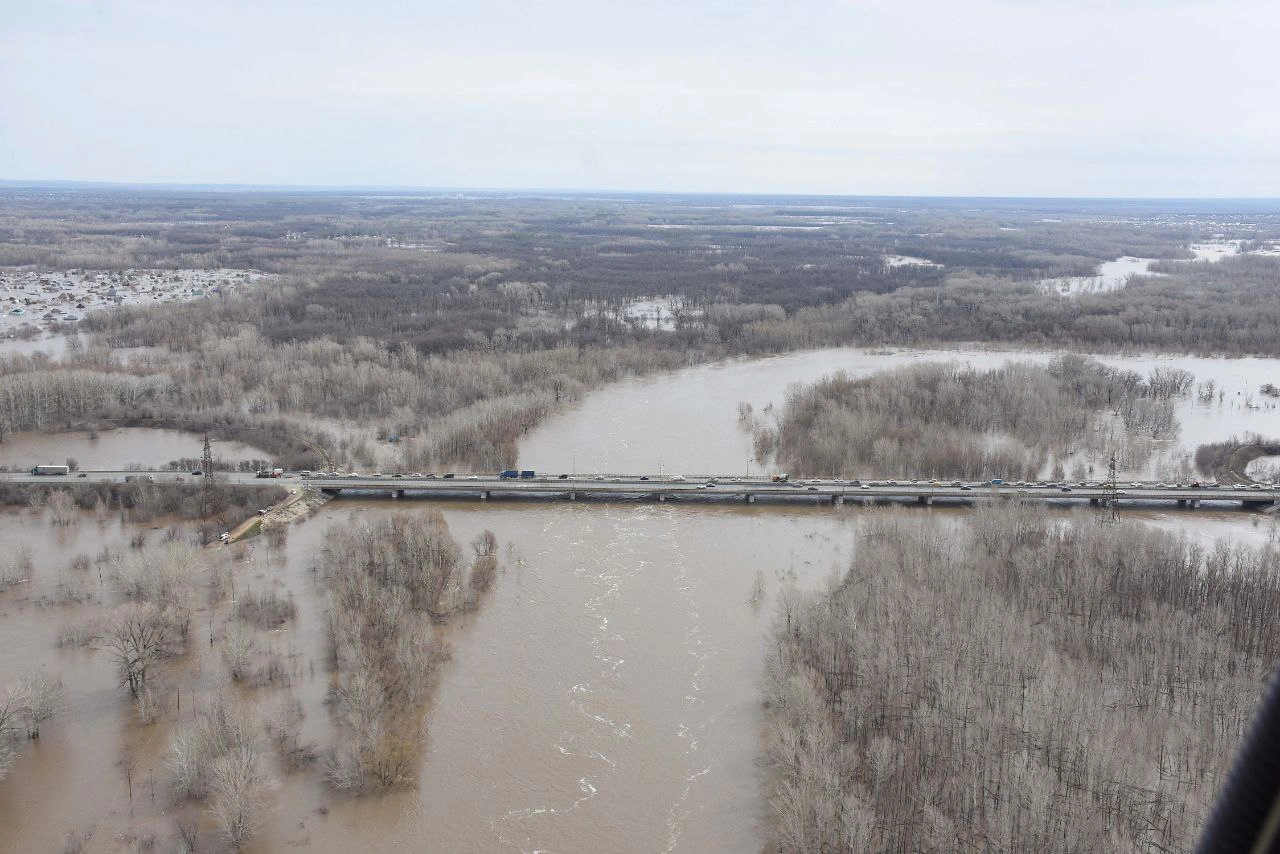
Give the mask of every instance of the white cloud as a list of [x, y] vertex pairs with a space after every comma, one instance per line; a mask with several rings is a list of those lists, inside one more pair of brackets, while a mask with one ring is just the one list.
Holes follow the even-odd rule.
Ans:
[[1265, 2], [1068, 2], [790, 2], [727, 0], [611, 4], [573, 0], [451, 3], [367, 2], [45, 2], [0, 2], [0, 177], [156, 181], [574, 187], [734, 191], [1055, 195], [1280, 195], [1280, 115], [1275, 112], [1270, 54], [1280, 27], [1280, 11]]

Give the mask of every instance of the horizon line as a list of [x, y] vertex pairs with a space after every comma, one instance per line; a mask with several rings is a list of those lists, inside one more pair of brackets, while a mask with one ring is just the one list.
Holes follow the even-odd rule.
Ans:
[[440, 186], [405, 184], [317, 184], [295, 183], [268, 184], [223, 182], [113, 181], [44, 178], [40, 179], [18, 179], [0, 178], [0, 189], [16, 188], [169, 190], [176, 191], [335, 193], [339, 192], [406, 193], [438, 194], [449, 193], [604, 195], [615, 196], [665, 196], [864, 199], [913, 200], [1067, 201], [1078, 202], [1192, 202], [1201, 201], [1280, 202], [1280, 196], [1175, 196], [1081, 195], [917, 194], [726, 190], [687, 190], [631, 189], [596, 187], [478, 186]]

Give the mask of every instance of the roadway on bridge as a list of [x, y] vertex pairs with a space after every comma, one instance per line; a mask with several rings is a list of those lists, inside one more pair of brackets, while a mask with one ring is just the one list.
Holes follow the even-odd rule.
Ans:
[[[1101, 484], [1008, 484], [939, 482], [814, 480], [774, 482], [766, 478], [639, 475], [547, 476], [512, 479], [495, 476], [465, 475], [452, 478], [417, 476], [321, 476], [288, 472], [278, 478], [261, 478], [252, 473], [217, 473], [226, 484], [245, 487], [300, 486], [330, 491], [410, 493], [479, 498], [529, 496], [676, 497], [736, 500], [807, 497], [830, 500], [885, 499], [916, 500], [971, 500], [997, 497], [1063, 501], [1116, 499], [1122, 501], [1182, 502], [1231, 501], [1263, 506], [1280, 500], [1280, 489], [1262, 485], [1225, 485], [1215, 488], [1149, 483], [1120, 485], [1114, 496]], [[93, 471], [62, 475], [33, 475], [29, 473], [0, 473], [0, 482], [50, 485], [60, 483], [122, 483], [132, 478], [160, 484], [201, 484], [204, 479], [189, 472], [160, 471]]]

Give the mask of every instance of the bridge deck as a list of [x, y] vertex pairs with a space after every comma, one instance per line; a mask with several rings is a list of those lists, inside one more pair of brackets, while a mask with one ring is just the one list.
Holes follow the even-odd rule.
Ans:
[[[302, 486], [330, 492], [351, 491], [492, 499], [521, 497], [682, 498], [737, 501], [810, 498], [838, 503], [851, 500], [893, 499], [922, 501], [968, 501], [997, 498], [1054, 501], [1101, 501], [1111, 497], [1123, 502], [1171, 502], [1192, 506], [1200, 502], [1238, 502], [1261, 509], [1274, 508], [1280, 500], [1280, 490], [1263, 486], [1205, 488], [1163, 486], [1158, 484], [1124, 485], [1113, 495], [1099, 485], [1062, 487], [971, 484], [956, 486], [906, 482], [857, 485], [836, 481], [773, 482], [763, 478], [733, 478], [687, 477], [680, 481], [661, 476], [538, 477], [525, 479], [504, 479], [492, 476], [467, 476], [454, 478], [374, 477], [301, 477], [291, 472], [280, 478], [257, 478], [251, 473], [219, 473], [228, 483], [238, 486]], [[27, 473], [0, 473], [0, 483], [46, 485], [121, 483], [127, 478], [150, 478], [156, 485], [199, 484], [203, 479], [184, 472], [147, 472], [98, 471], [67, 475], [38, 476]]]

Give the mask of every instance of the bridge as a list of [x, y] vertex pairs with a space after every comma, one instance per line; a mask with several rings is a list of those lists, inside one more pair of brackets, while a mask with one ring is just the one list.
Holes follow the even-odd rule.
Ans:
[[[936, 502], [971, 502], [979, 500], [1010, 499], [1097, 504], [1110, 500], [1119, 503], [1165, 503], [1192, 509], [1204, 502], [1232, 502], [1271, 514], [1280, 511], [1280, 488], [1258, 484], [1205, 487], [1152, 483], [1122, 484], [1113, 492], [1102, 483], [998, 483], [984, 482], [799, 480], [776, 482], [764, 477], [628, 475], [574, 475], [519, 478], [473, 475], [449, 477], [402, 475], [358, 476], [288, 472], [277, 478], [260, 478], [251, 473], [217, 473], [220, 480], [235, 487], [305, 487], [336, 496], [342, 492], [379, 493], [392, 497], [461, 498], [476, 500], [534, 498], [573, 500], [585, 499], [675, 501], [685, 500], [754, 503], [758, 501], [843, 504], [851, 502], [902, 501], [930, 505]], [[158, 485], [199, 485], [204, 479], [187, 472], [159, 471], [90, 471], [64, 475], [33, 475], [29, 473], [0, 473], [0, 483], [52, 486], [111, 483], [139, 480]]]

